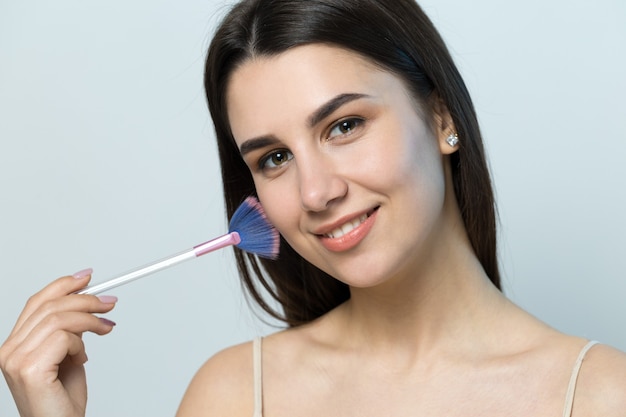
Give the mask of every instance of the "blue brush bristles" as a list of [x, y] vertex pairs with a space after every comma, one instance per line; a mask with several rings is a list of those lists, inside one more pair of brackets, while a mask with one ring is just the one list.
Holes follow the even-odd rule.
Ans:
[[236, 232], [240, 235], [241, 241], [237, 247], [247, 252], [258, 255], [260, 257], [271, 259], [277, 259], [279, 251], [279, 233], [269, 222], [265, 213], [261, 205], [255, 197], [248, 197], [237, 209], [234, 213], [230, 221], [229, 228], [229, 232]]

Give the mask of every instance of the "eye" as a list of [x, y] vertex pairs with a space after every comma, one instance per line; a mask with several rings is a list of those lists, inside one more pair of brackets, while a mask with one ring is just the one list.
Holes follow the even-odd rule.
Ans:
[[274, 150], [260, 159], [259, 163], [259, 167], [261, 170], [268, 169], [274, 169], [279, 167], [294, 158], [291, 152], [287, 150]]
[[364, 120], [360, 118], [347, 118], [349, 119], [344, 119], [335, 124], [331, 129], [327, 138], [330, 139], [336, 136], [345, 135], [350, 134], [358, 128], [364, 123]]

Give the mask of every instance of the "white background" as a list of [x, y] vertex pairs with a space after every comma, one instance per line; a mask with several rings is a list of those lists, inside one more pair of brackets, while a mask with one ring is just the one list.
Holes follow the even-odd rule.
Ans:
[[[200, 243], [226, 230], [216, 149], [202, 90], [202, 64], [212, 29], [226, 9], [222, 0], [152, 1], [0, 0], [0, 338], [5, 339], [28, 296], [56, 277], [93, 266], [96, 281]], [[532, 0], [526, 2], [431, 0], [421, 2], [442, 33], [468, 83], [481, 121], [495, 180], [501, 222], [500, 247], [506, 293], [529, 311], [559, 329], [608, 343], [626, 351], [626, 198], [624, 190], [626, 140], [626, 1]], [[89, 416], [172, 416], [193, 373], [208, 357], [220, 349], [270, 331], [251, 312], [242, 296], [230, 251], [221, 251], [111, 292], [121, 298], [117, 308], [107, 316], [119, 323], [111, 335], [102, 338], [86, 334], [90, 391]], [[5, 384], [0, 381], [0, 417], [18, 415]]]

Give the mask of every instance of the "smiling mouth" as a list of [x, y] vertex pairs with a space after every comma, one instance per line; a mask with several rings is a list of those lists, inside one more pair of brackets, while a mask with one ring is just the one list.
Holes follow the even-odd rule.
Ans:
[[333, 230], [327, 233], [323, 234], [324, 237], [334, 239], [340, 238], [349, 233], [355, 229], [367, 220], [378, 208], [377, 206], [376, 208], [367, 213], [364, 214], [353, 220], [349, 221]]

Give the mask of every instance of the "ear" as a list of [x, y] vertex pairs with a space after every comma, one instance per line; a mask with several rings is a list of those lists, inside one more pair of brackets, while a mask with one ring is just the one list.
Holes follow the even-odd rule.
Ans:
[[433, 124], [434, 132], [438, 142], [440, 151], [442, 155], [449, 155], [455, 152], [459, 149], [459, 140], [455, 126], [451, 116], [446, 105], [439, 96], [434, 100], [433, 111]]

